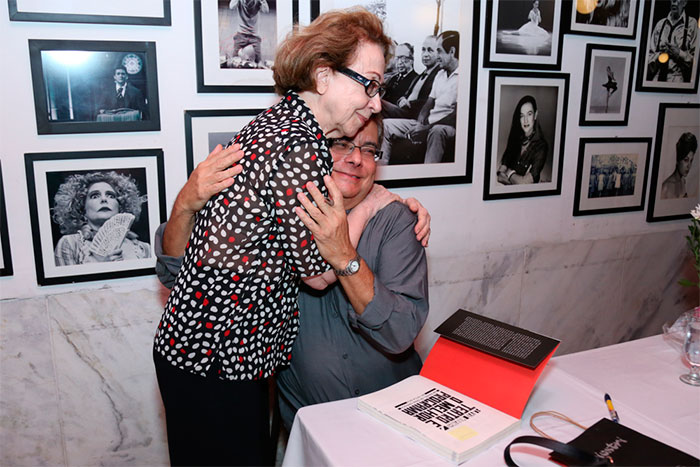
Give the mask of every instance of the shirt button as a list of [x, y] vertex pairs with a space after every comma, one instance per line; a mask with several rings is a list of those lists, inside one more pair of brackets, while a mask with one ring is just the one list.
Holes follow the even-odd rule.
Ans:
[[343, 354], [342, 357], [343, 359], [347, 359], [348, 358], [348, 354]]
[[354, 392], [355, 395], [359, 395], [360, 393], [359, 389], [356, 389]]

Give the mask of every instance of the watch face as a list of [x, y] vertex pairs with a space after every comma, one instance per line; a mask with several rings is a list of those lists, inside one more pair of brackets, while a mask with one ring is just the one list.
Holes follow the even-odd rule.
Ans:
[[137, 55], [133, 53], [128, 53], [130, 54], [125, 55], [122, 61], [122, 64], [129, 74], [135, 74], [141, 71], [142, 67], [142, 62], [141, 58]]
[[359, 261], [353, 260], [348, 264], [348, 269], [350, 273], [354, 273], [358, 271], [360, 266], [360, 265]]

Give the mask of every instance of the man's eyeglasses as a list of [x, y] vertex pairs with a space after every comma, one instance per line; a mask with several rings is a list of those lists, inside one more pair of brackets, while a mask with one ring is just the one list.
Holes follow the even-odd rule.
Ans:
[[352, 70], [348, 68], [343, 67], [338, 69], [338, 73], [339, 72], [343, 74], [364, 86], [366, 94], [371, 98], [378, 94], [380, 98], [385, 94], [386, 90], [384, 86], [376, 80], [371, 80]]
[[331, 149], [344, 157], [350, 155], [356, 148], [360, 150], [361, 155], [366, 158], [376, 161], [380, 159], [383, 152], [373, 145], [368, 144], [360, 146], [356, 145], [350, 141], [342, 139], [330, 139]]

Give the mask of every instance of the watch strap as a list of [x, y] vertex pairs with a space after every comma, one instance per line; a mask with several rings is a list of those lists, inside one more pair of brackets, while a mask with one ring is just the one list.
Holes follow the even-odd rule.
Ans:
[[359, 252], [354, 258], [350, 260], [345, 268], [341, 270], [334, 269], [335, 274], [338, 276], [349, 276], [354, 274], [359, 271], [360, 265], [360, 257]]

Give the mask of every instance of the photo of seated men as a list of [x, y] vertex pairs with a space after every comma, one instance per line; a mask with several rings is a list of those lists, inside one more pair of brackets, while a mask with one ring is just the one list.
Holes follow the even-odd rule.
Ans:
[[[436, 38], [437, 72], [433, 80], [429, 96], [420, 109], [417, 116], [412, 118], [385, 118], [384, 123], [384, 135], [382, 141], [382, 156], [378, 163], [383, 165], [409, 163], [432, 163], [449, 162], [454, 160], [454, 152], [457, 103], [459, 52], [459, 33], [455, 31], [444, 31]], [[413, 88], [408, 96], [413, 94]]]

